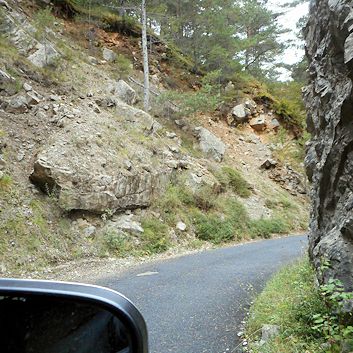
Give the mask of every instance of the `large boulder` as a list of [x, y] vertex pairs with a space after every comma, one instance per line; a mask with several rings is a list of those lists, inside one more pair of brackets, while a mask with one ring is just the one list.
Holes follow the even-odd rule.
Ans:
[[224, 143], [218, 137], [213, 134], [208, 130], [202, 127], [196, 127], [195, 131], [199, 140], [199, 146], [202, 152], [203, 152], [215, 160], [215, 161], [220, 162], [222, 161], [226, 150], [226, 147]]
[[51, 137], [47, 146], [38, 155], [34, 163], [34, 169], [30, 177], [31, 181], [38, 186], [45, 192], [58, 198], [59, 205], [67, 211], [76, 210], [83, 210], [99, 213], [103, 213], [109, 210], [120, 210], [147, 207], [165, 186], [168, 182], [173, 169], [163, 163], [163, 158], [157, 154], [162, 153], [163, 141], [153, 134], [154, 121], [149, 115], [139, 110], [121, 103], [117, 108], [126, 111], [115, 119], [108, 114], [102, 113], [98, 115], [90, 110], [87, 105], [87, 110], [81, 109], [82, 113], [80, 117], [70, 119], [69, 123], [60, 131]]
[[123, 80], [119, 80], [112, 88], [112, 93], [113, 93], [120, 99], [124, 102], [129, 105], [133, 105], [137, 103], [138, 99], [138, 97], [135, 90], [131, 87], [124, 81]]
[[44, 44], [39, 43], [36, 47], [37, 50], [27, 58], [34, 65], [41, 68], [52, 65], [55, 65], [56, 61], [60, 58], [60, 54], [58, 52], [54, 47], [54, 46], [48, 43]]
[[309, 68], [310, 82], [304, 93], [308, 113], [307, 124], [313, 139], [308, 147], [306, 161], [307, 173], [312, 183], [312, 206], [309, 241], [309, 250], [311, 258], [318, 270], [324, 262], [328, 260], [330, 265], [325, 271], [318, 271], [320, 275], [319, 280], [325, 282], [330, 278], [337, 278], [341, 280], [347, 290], [353, 290], [353, 122], [352, 118], [353, 106], [353, 40], [353, 11], [351, 2], [343, 0], [311, 0], [310, 17], [305, 32], [307, 47], [307, 54], [310, 64]]
[[230, 117], [228, 118], [228, 122], [230, 125], [234, 125], [236, 126], [240, 124], [248, 122], [251, 117], [256, 111], [257, 105], [254, 101], [250, 99], [246, 99], [243, 103], [237, 105], [232, 109]]
[[113, 51], [107, 48], [103, 48], [103, 52], [102, 53], [104, 60], [108, 61], [109, 62], [114, 62], [116, 60], [117, 56], [117, 54]]

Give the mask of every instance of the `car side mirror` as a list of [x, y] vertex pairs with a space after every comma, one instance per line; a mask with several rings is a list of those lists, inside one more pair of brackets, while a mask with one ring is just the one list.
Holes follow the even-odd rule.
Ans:
[[114, 291], [102, 287], [80, 284], [44, 281], [8, 279], [0, 279], [0, 353], [148, 353], [147, 329], [144, 319], [136, 307], [124, 296]]

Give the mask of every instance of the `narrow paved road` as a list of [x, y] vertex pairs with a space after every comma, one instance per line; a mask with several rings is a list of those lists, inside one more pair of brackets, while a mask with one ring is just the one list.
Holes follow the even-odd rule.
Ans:
[[208, 251], [160, 262], [143, 265], [113, 278], [107, 278], [97, 283], [119, 291], [132, 300], [140, 309], [146, 320], [149, 331], [151, 353], [213, 353], [234, 352], [234, 347], [239, 343], [237, 335], [244, 317], [254, 294], [262, 289], [267, 279], [283, 265], [293, 260], [304, 252], [306, 247], [306, 236], [296, 236], [286, 238], [264, 241], [215, 250]]

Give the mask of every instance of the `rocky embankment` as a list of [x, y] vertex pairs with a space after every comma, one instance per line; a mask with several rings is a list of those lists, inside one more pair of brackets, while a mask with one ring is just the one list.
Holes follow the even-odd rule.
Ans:
[[[313, 201], [310, 228], [310, 254], [321, 276], [321, 280], [326, 281], [330, 278], [337, 278], [341, 280], [347, 290], [353, 290], [353, 174], [353, 122], [352, 117], [353, 105], [352, 90], [353, 68], [353, 9], [349, 1], [340, 1], [316, 0], [311, 3], [311, 14], [306, 31], [307, 53], [310, 64], [309, 70], [311, 85], [306, 88], [305, 97], [308, 113], [308, 127], [312, 135], [312, 140], [308, 149], [306, 160], [307, 172], [312, 185], [312, 197]], [[324, 271], [319, 270], [328, 262], [329, 267]]]
[[[221, 173], [234, 168], [242, 172], [248, 183], [248, 198], [239, 199], [249, 215], [248, 224], [253, 219], [269, 219], [279, 212], [286, 212], [289, 221], [291, 210], [298, 209], [293, 228], [300, 229], [305, 218], [305, 184], [301, 175], [289, 165], [284, 165], [273, 159], [273, 151], [276, 147], [272, 141], [281, 125], [280, 120], [267, 106], [248, 97], [234, 99], [234, 105], [223, 122], [212, 116], [200, 116], [193, 121], [178, 114], [178, 108], [168, 103], [154, 102], [158, 114], [146, 113], [140, 109], [141, 86], [139, 82], [140, 72], [134, 71], [130, 80], [112, 77], [118, 49], [113, 46], [105, 47], [105, 42], [100, 43], [94, 57], [67, 38], [59, 18], [55, 28], [47, 31], [44, 40], [35, 35], [37, 30], [28, 15], [16, 2], [4, 2], [0, 3], [2, 19], [0, 26], [4, 50], [0, 57], [0, 217], [0, 249], [2, 254], [0, 272], [8, 276], [14, 268], [36, 267], [89, 256], [107, 256], [118, 253], [129, 254], [136, 245], [155, 243], [144, 252], [161, 252], [170, 246], [196, 241], [195, 229], [190, 212], [190, 193], [195, 208], [203, 206], [205, 202], [200, 195], [207, 192], [206, 213], [220, 195], [234, 200], [240, 197], [225, 188]], [[162, 66], [156, 65], [151, 88], [158, 95], [165, 90]], [[176, 215], [164, 214], [163, 206], [179, 202], [182, 197], [184, 201], [175, 207]], [[177, 191], [178, 195], [170, 194], [171, 185]], [[218, 211], [217, 218], [224, 219], [225, 215]]]

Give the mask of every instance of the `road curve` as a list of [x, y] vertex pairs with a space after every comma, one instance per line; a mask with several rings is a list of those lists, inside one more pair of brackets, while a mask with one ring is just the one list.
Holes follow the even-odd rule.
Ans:
[[293, 236], [284, 238], [263, 241], [203, 252], [182, 257], [142, 265], [118, 275], [100, 280], [97, 284], [112, 288], [120, 292], [129, 298], [138, 306], [145, 318], [148, 326], [151, 353], [225, 353], [235, 352], [233, 348], [239, 344], [237, 334], [250, 302], [255, 294], [261, 290], [269, 277], [283, 265], [292, 261], [304, 252], [307, 244], [305, 236]]

